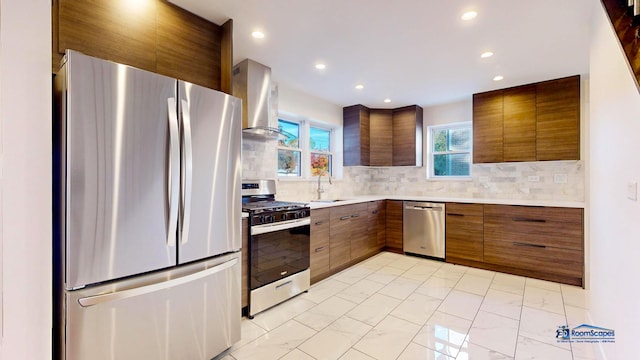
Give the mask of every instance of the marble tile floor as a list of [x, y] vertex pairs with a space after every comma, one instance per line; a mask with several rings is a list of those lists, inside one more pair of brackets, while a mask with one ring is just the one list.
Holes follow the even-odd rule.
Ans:
[[556, 331], [560, 325], [576, 326], [590, 321], [588, 310], [588, 292], [581, 288], [392, 253], [383, 252], [312, 286], [308, 293], [298, 296], [257, 315], [252, 320], [242, 318], [242, 340], [215, 360], [268, 360], [272, 359], [299, 360], [341, 359], [346, 360], [429, 359], [450, 360], [501, 359], [588, 360], [600, 358], [596, 344], [561, 343], [556, 340]]

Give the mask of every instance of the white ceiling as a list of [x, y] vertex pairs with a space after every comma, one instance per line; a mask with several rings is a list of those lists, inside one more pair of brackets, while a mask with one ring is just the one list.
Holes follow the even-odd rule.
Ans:
[[[589, 36], [591, 15], [598, 0], [281, 0], [169, 0], [175, 4], [220, 25], [230, 18], [234, 20], [234, 64], [248, 57], [271, 67], [273, 79], [280, 84], [327, 100], [341, 106], [358, 104], [379, 108], [391, 108], [414, 104], [428, 106], [467, 99], [474, 93], [577, 74], [588, 74]], [[477, 19], [466, 22], [459, 17], [466, 10], [477, 10]], [[267, 34], [263, 40], [253, 39], [249, 34], [257, 28]], [[488, 49], [496, 54], [491, 58], [481, 59], [480, 54]], [[322, 71], [313, 68], [317, 62], [324, 62], [327, 67]], [[492, 80], [495, 75], [504, 75], [504, 80], [496, 83]], [[354, 85], [364, 83], [364, 90], [355, 90]], [[393, 100], [389, 105], [382, 102], [385, 98]]]

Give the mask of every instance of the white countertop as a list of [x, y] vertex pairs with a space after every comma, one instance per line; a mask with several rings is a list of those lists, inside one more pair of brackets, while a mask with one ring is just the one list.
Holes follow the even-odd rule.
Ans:
[[438, 202], [448, 202], [471, 203], [488, 204], [511, 205], [534, 206], [556, 207], [579, 208], [585, 208], [585, 202], [571, 201], [539, 200], [523, 200], [501, 199], [471, 198], [458, 198], [446, 197], [424, 196], [407, 196], [396, 195], [392, 196], [386, 195], [367, 195], [363, 196], [348, 197], [340, 201], [330, 202], [318, 202], [314, 201], [310, 202], [310, 208], [315, 209], [373, 201], [382, 200], [396, 200]]

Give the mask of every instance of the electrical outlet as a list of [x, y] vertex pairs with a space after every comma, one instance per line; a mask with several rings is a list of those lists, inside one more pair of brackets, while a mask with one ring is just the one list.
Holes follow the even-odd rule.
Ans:
[[539, 182], [540, 180], [540, 176], [528, 176], [528, 181], [531, 182]]
[[559, 184], [565, 184], [568, 182], [568, 178], [567, 174], [554, 174], [554, 183]]
[[634, 201], [637, 201], [637, 182], [629, 182], [627, 185], [627, 198]]

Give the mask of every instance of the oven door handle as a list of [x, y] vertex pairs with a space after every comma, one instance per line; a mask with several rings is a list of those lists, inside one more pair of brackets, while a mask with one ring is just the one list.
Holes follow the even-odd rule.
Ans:
[[305, 218], [303, 219], [299, 219], [280, 222], [269, 224], [259, 225], [251, 227], [251, 235], [256, 235], [278, 231], [285, 230], [306, 225], [310, 225], [310, 218]]

